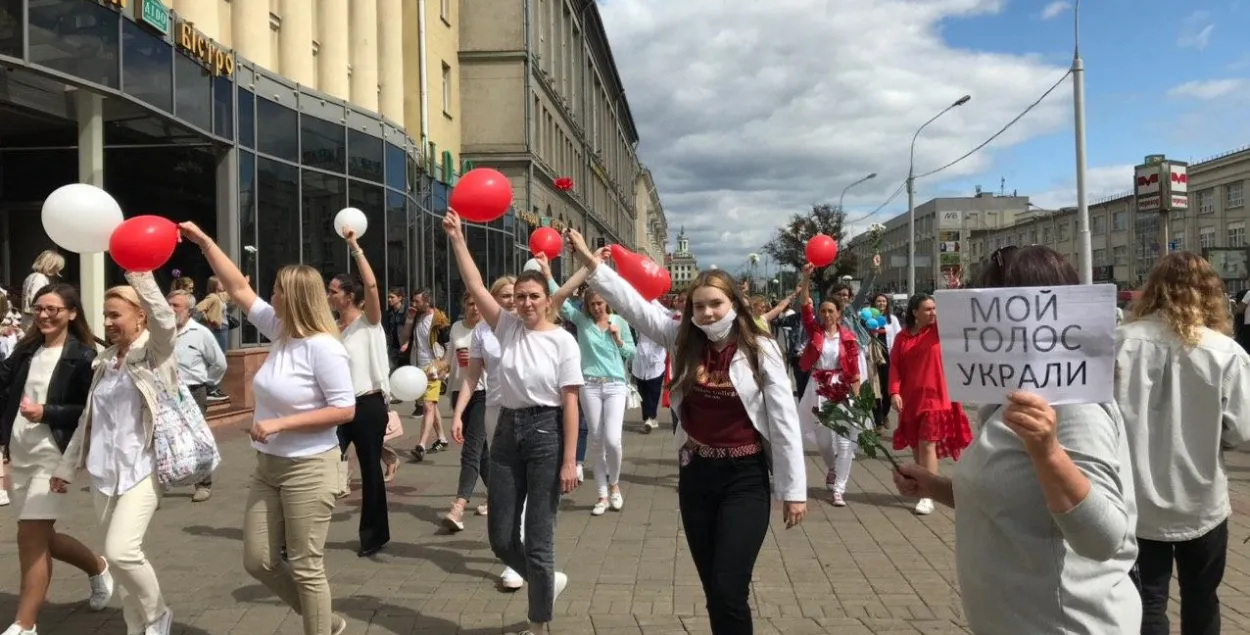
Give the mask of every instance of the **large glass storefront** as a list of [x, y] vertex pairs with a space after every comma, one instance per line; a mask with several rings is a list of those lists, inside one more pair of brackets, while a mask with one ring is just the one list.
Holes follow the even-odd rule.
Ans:
[[[421, 158], [418, 145], [393, 123], [322, 94], [298, 86], [210, 43], [188, 49], [178, 36], [186, 27], [170, 12], [163, 33], [159, 19], [134, 15], [136, 4], [89, 0], [0, 0], [0, 233], [0, 283], [20, 284], [36, 254], [52, 245], [43, 232], [38, 212], [41, 201], [57, 186], [79, 181], [78, 126], [67, 86], [103, 95], [104, 143], [103, 182], [128, 215], [159, 214], [178, 221], [191, 220], [213, 232], [251, 277], [260, 294], [267, 297], [278, 267], [298, 261], [312, 265], [329, 277], [351, 266], [345, 246], [332, 227], [332, 219], [342, 207], [360, 207], [370, 220], [361, 245], [387, 289], [431, 289], [437, 304], [456, 317], [463, 287], [441, 228], [450, 188], [433, 177], [455, 172]], [[469, 225], [466, 236], [486, 279], [517, 271], [525, 259], [525, 232], [510, 213], [489, 225]], [[166, 284], [176, 270], [201, 282], [210, 274], [197, 251], [185, 244], [159, 277]], [[243, 344], [262, 343], [253, 329], [244, 328]], [[106, 284], [120, 282], [122, 273], [110, 264]], [[76, 257], [64, 277], [77, 281]]]

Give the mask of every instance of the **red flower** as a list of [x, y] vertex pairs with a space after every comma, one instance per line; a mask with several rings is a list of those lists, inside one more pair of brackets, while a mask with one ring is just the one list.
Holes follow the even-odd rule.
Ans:
[[570, 177], [559, 177], [554, 180], [554, 187], [561, 191], [569, 191], [573, 189], [574, 183]]
[[842, 403], [848, 401], [851, 392], [850, 383], [843, 380], [843, 378], [830, 375], [823, 380], [819, 382], [817, 388], [817, 394], [822, 397], [834, 403]]

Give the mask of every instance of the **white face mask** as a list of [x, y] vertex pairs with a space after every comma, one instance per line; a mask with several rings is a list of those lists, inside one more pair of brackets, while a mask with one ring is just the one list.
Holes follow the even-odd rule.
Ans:
[[711, 342], [716, 343], [725, 339], [730, 333], [735, 322], [737, 315], [735, 310], [731, 308], [721, 319], [709, 324], [704, 324], [694, 323], [708, 338]]

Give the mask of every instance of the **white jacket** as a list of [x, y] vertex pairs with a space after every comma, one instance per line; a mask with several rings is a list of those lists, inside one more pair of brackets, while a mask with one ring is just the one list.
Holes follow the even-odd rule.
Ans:
[[[760, 372], [764, 385], [757, 383], [744, 353], [739, 349], [730, 364], [730, 378], [754, 427], [762, 437], [772, 471], [773, 496], [778, 500], [804, 503], [807, 499], [806, 471], [801, 429], [792, 387], [782, 352], [773, 338], [761, 338]], [[597, 266], [587, 280], [591, 287], [602, 296], [613, 310], [624, 318], [642, 335], [661, 345], [672, 354], [675, 350], [679, 323], [665, 310], [649, 303], [627, 282], [608, 266]], [[671, 389], [670, 396], [673, 413], [680, 413], [683, 395], [678, 389]], [[676, 432], [679, 444], [684, 445], [687, 437], [679, 424]]]
[[1203, 327], [1200, 343], [1188, 348], [1163, 321], [1153, 317], [1125, 323], [1116, 330], [1116, 376], [1115, 397], [1125, 423], [1135, 481], [1138, 512], [1137, 537], [1174, 543], [1201, 537], [1229, 517], [1231, 510], [1222, 449], [1250, 441], [1250, 357], [1232, 338]]

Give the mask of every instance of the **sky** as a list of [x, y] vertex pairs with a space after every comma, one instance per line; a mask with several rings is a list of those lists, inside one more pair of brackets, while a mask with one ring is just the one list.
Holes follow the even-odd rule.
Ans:
[[[1063, 78], [1073, 62], [1074, 3], [1045, 0], [598, 0], [602, 17], [640, 136], [639, 157], [652, 171], [669, 222], [670, 251], [683, 225], [700, 266], [739, 270], [788, 217], [822, 201], [836, 204], [845, 187], [873, 172], [878, 176], [847, 191], [845, 202], [853, 233], [907, 211], [904, 194], [867, 219], [905, 181], [911, 137], [924, 122], [965, 94], [972, 98], [926, 127], [915, 146], [916, 174], [924, 174], [957, 159], [995, 134]], [[1250, 0], [1087, 0], [1080, 7], [1080, 48], [1086, 71], [1087, 187], [1090, 199], [1131, 189], [1132, 169], [1149, 153], [1194, 162], [1250, 144], [1250, 48], [1243, 43], [1250, 20]], [[1074, 112], [1070, 77], [994, 142], [963, 161], [916, 182], [916, 204], [938, 196], [969, 196], [979, 184], [985, 191], [1023, 194], [1047, 210], [1075, 204]]]

